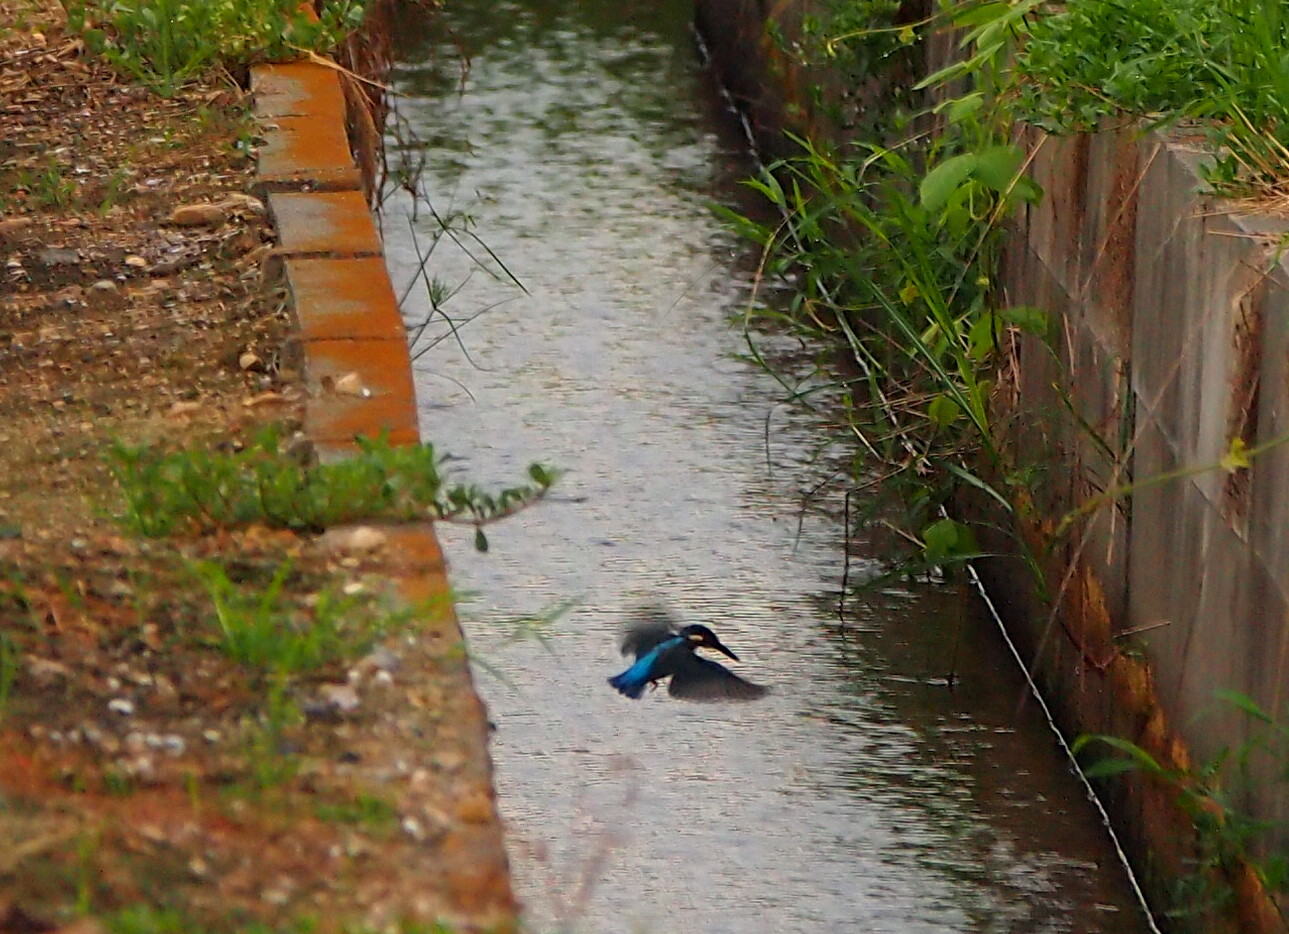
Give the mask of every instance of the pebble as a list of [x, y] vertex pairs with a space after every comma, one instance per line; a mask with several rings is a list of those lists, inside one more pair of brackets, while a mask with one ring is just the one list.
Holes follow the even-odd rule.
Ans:
[[174, 209], [170, 216], [170, 223], [175, 225], [188, 227], [197, 226], [218, 226], [223, 224], [227, 218], [225, 211], [220, 205], [205, 203], [199, 204], [183, 205]]
[[369, 526], [360, 526], [350, 530], [341, 544], [342, 549], [352, 552], [369, 552], [381, 547], [388, 541], [388, 535], [383, 530]]
[[341, 713], [351, 713], [360, 706], [360, 699], [354, 688], [347, 684], [324, 684], [319, 689], [319, 695], [327, 703]]
[[230, 211], [238, 211], [258, 215], [266, 215], [266, 208], [262, 201], [250, 195], [241, 193], [233, 193], [218, 204], [220, 208]]
[[365, 398], [371, 396], [371, 390], [364, 385], [358, 373], [351, 372], [345, 374], [334, 381], [334, 390], [337, 394]]
[[143, 736], [143, 743], [150, 749], [164, 751], [173, 756], [181, 755], [186, 749], [186, 743], [182, 736], [175, 734], [161, 734], [151, 733]]
[[32, 677], [39, 683], [44, 683], [54, 680], [66, 678], [71, 675], [71, 669], [66, 665], [58, 661], [30, 656], [27, 659], [27, 668]]
[[135, 706], [133, 702], [125, 698], [114, 698], [108, 702], [108, 709], [123, 716], [132, 716], [135, 711]]
[[80, 261], [80, 253], [74, 249], [48, 247], [43, 249], [37, 254], [37, 258], [40, 263], [47, 266], [68, 265], [77, 265]]
[[166, 414], [167, 418], [174, 418], [185, 417], [201, 411], [203, 406], [200, 402], [192, 401], [177, 401], [171, 405]]
[[393, 651], [383, 646], [377, 646], [363, 660], [363, 664], [368, 664], [377, 669], [385, 671], [396, 671], [401, 664], [401, 657]]
[[0, 241], [13, 240], [19, 239], [24, 232], [32, 226], [33, 220], [29, 217], [15, 217], [0, 221]]
[[114, 292], [118, 290], [118, 286], [114, 281], [107, 279], [102, 279], [93, 283], [90, 288], [95, 291], [100, 292]]

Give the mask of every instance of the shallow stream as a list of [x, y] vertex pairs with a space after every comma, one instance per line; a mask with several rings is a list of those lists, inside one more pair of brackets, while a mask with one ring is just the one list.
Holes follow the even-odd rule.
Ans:
[[[752, 298], [754, 257], [712, 217], [710, 202], [737, 204], [751, 164], [694, 50], [688, 1], [627, 4], [619, 0], [451, 0], [437, 27], [411, 18], [400, 24], [399, 109], [424, 144], [423, 185], [440, 219], [474, 232], [436, 241], [427, 269], [456, 293], [445, 306], [458, 331], [432, 325], [416, 345], [422, 430], [474, 482], [517, 483], [531, 459], [567, 470], [550, 502], [489, 529], [490, 552], [475, 553], [470, 529], [442, 529], [480, 686], [496, 726], [492, 747], [517, 888], [534, 931], [807, 932], [1134, 932], [1146, 929], [1101, 827], [1032, 706], [995, 633], [960, 589], [931, 583], [882, 588], [851, 604], [847, 626], [839, 626], [836, 605], [844, 568], [840, 484], [827, 479], [849, 464], [853, 451], [824, 444], [828, 417], [783, 405], [784, 387], [749, 361], [740, 317]], [[658, 690], [633, 703], [604, 681], [625, 666], [615, 647], [627, 612], [647, 601], [663, 600], [687, 621], [708, 622], [741, 658], [736, 671], [773, 689], [767, 699], [749, 704], [687, 705]], [[440, 224], [403, 194], [390, 199], [383, 221], [395, 286], [412, 283]], [[752, 340], [786, 369], [807, 372], [810, 364], [792, 340], [754, 332]], [[882, 540], [851, 542], [852, 580], [883, 566]], [[405, 308], [410, 320], [425, 316], [424, 282], [412, 286]], [[565, 602], [573, 607], [545, 627], [516, 623]], [[510, 283], [488, 250], [524, 285]]]

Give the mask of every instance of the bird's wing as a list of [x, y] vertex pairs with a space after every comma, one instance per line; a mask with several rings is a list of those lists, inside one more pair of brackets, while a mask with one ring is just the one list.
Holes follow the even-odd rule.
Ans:
[[721, 664], [688, 651], [676, 658], [668, 690], [671, 695], [679, 699], [697, 701], [750, 700], [760, 698], [770, 691], [767, 687], [747, 681], [734, 673]]
[[628, 623], [621, 645], [622, 654], [628, 655], [634, 654], [638, 659], [675, 634], [676, 628], [674, 618], [665, 610], [658, 607], [649, 607], [637, 611]]

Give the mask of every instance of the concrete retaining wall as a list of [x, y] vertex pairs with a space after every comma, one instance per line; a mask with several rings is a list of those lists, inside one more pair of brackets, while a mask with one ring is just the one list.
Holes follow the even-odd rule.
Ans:
[[[1215, 698], [1215, 690], [1238, 691], [1283, 719], [1289, 685], [1289, 450], [1273, 443], [1289, 435], [1289, 341], [1289, 275], [1275, 241], [1286, 225], [1201, 195], [1198, 168], [1204, 155], [1186, 141], [1126, 129], [1061, 140], [1031, 132], [1034, 174], [1048, 196], [1016, 219], [1003, 278], [1009, 303], [1038, 305], [1054, 315], [1059, 367], [1034, 343], [1022, 350], [1019, 400], [1034, 442], [1045, 444], [1056, 475], [1045, 491], [1048, 515], [1059, 516], [1113, 485], [1133, 483], [1136, 491], [1118, 507], [1102, 506], [1065, 557], [1099, 597], [1099, 606], [1084, 604], [1073, 624], [1110, 665], [1130, 647], [1145, 653], [1162, 713], [1198, 763], [1261, 736], [1255, 722]], [[1285, 788], [1267, 761], [1234, 802], [1262, 819], [1289, 819]], [[1156, 739], [1105, 710], [1084, 713], [1079, 727], [1094, 731], [1119, 726], [1120, 735], [1139, 741]], [[1252, 449], [1273, 442], [1246, 470], [1224, 471], [1219, 464], [1237, 437]], [[1084, 421], [1081, 427], [1063, 413], [1062, 394]], [[1065, 672], [1066, 691], [1077, 691], [1078, 671]], [[1275, 845], [1283, 851], [1289, 839], [1281, 830]]]

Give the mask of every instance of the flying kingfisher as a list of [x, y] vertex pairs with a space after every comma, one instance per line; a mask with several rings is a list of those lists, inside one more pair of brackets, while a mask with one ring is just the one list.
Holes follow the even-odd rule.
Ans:
[[694, 624], [679, 629], [666, 611], [655, 608], [646, 611], [629, 626], [621, 644], [623, 655], [635, 654], [636, 661], [625, 671], [608, 679], [609, 684], [631, 699], [641, 698], [646, 686], [669, 677], [668, 693], [673, 697], [696, 701], [746, 700], [759, 698], [769, 692], [767, 687], [747, 681], [720, 664], [697, 654], [696, 650], [701, 647], [711, 648], [736, 661], [738, 657], [706, 626]]

